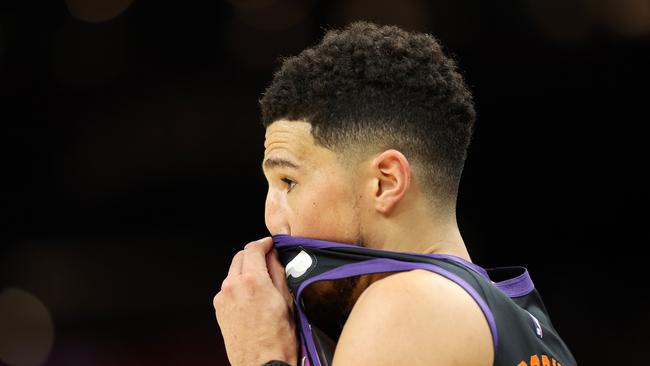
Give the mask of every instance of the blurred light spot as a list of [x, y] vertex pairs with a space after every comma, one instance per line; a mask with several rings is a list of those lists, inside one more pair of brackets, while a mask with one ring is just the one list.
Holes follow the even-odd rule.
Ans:
[[339, 15], [343, 23], [347, 23], [360, 20], [366, 20], [386, 25], [395, 25], [406, 28], [409, 30], [426, 31], [429, 27], [429, 14], [430, 10], [425, 0], [406, 0], [400, 1], [398, 6], [394, 1], [370, 0], [352, 0], [340, 2]]
[[29, 366], [42, 365], [46, 360], [51, 350], [54, 339], [54, 326], [50, 315], [46, 307], [38, 298], [23, 290], [12, 288], [8, 288], [0, 292], [0, 360], [11, 366]]
[[606, 0], [596, 2], [600, 7], [600, 12], [602, 20], [609, 28], [618, 33], [629, 36], [636, 36], [650, 33], [650, 0]]
[[66, 4], [71, 15], [80, 20], [94, 23], [107, 21], [114, 18], [123, 12], [132, 4], [133, 0], [65, 0]]
[[557, 40], [567, 42], [574, 42], [583, 40], [588, 34], [592, 27], [593, 23], [592, 19], [593, 15], [592, 8], [589, 0], [529, 0], [528, 3], [534, 21], [541, 32]]
[[305, 21], [313, 5], [313, 1], [305, 0], [278, 0], [270, 1], [266, 0], [250, 1], [240, 1], [232, 1], [238, 16], [241, 21], [253, 28], [264, 31], [279, 31], [293, 27]]

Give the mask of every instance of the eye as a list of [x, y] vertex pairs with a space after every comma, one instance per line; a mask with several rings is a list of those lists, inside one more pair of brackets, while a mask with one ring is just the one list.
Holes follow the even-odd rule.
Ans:
[[282, 182], [286, 183], [287, 185], [287, 192], [289, 192], [293, 189], [296, 184], [295, 182], [288, 178], [282, 178]]

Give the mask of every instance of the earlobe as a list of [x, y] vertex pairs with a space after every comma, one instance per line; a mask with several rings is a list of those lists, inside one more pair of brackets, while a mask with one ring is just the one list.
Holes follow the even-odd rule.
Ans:
[[377, 185], [375, 193], [375, 209], [382, 214], [389, 214], [404, 198], [410, 187], [411, 181], [411, 170], [409, 162], [402, 153], [394, 149], [390, 149], [383, 152], [374, 159], [372, 165], [377, 181]]

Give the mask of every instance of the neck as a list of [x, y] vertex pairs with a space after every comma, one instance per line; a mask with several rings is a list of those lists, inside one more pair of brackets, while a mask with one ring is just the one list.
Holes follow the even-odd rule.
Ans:
[[454, 209], [437, 209], [421, 200], [414, 203], [401, 209], [397, 209], [389, 216], [376, 216], [369, 220], [370, 224], [363, 232], [364, 239], [369, 246], [380, 249], [405, 252], [446, 254], [457, 256], [466, 260], [471, 261], [470, 257], [458, 227]]
[[[386, 250], [427, 254], [444, 254], [456, 256], [471, 262], [471, 259], [467, 250], [456, 221], [455, 212], [443, 215], [432, 215], [430, 211], [425, 209], [412, 209], [407, 212], [399, 212], [388, 219], [382, 219], [374, 220], [375, 224], [364, 236], [369, 246], [373, 248]], [[379, 273], [360, 276], [351, 297], [351, 304], [354, 304], [363, 291], [373, 283], [388, 276], [393, 273]]]
[[[383, 233], [381, 240], [375, 240], [371, 241], [376, 248], [386, 250], [407, 252], [424, 253], [447, 254], [457, 256], [466, 260], [471, 261], [470, 257], [455, 220], [455, 219], [444, 222], [437, 222], [425, 221], [421, 222], [415, 221], [408, 225], [404, 226], [400, 225], [387, 228]], [[403, 230], [405, 226], [407, 230]]]

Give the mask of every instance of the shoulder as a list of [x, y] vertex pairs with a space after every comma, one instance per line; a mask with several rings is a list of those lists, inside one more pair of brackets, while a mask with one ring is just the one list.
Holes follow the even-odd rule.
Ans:
[[437, 274], [422, 270], [414, 270], [408, 272], [396, 273], [374, 283], [364, 291], [355, 304], [341, 334], [334, 357], [334, 365], [339, 366], [364, 364], [381, 365], [407, 364], [412, 365], [468, 365], [485, 366], [492, 365], [494, 354], [491, 331], [483, 312], [473, 298], [459, 285]]

